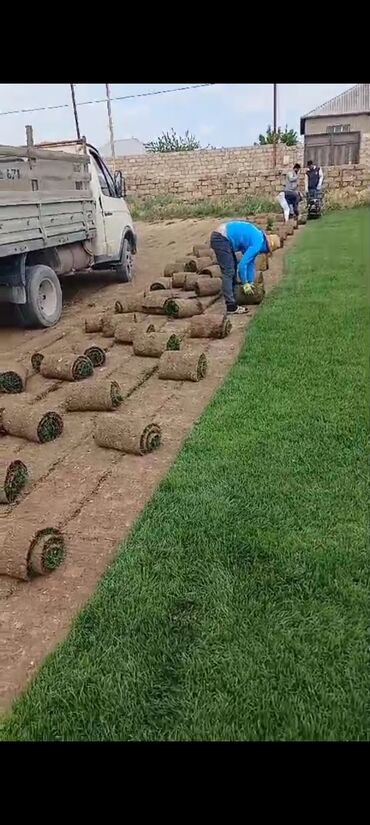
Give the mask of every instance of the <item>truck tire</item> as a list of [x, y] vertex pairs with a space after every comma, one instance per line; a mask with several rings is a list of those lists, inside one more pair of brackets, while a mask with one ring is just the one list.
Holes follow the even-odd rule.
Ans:
[[59, 280], [54, 271], [49, 267], [45, 265], [36, 265], [34, 266], [26, 267], [26, 289], [27, 303], [23, 305], [18, 305], [19, 314], [23, 325], [29, 327], [40, 327], [47, 328], [56, 324], [61, 317], [63, 301], [61, 288]]
[[129, 282], [132, 280], [133, 274], [132, 246], [130, 240], [126, 237], [123, 242], [122, 252], [120, 265], [116, 269], [117, 274], [120, 282]]

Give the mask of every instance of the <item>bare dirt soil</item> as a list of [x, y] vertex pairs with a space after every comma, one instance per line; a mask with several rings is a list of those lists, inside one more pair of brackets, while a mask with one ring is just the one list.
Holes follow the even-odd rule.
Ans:
[[[182, 443], [239, 353], [246, 327], [258, 308], [251, 307], [248, 315], [234, 318], [231, 336], [221, 341], [189, 341], [184, 345], [207, 353], [209, 367], [207, 377], [197, 384], [160, 381], [156, 373], [157, 359], [135, 357], [131, 346], [112, 345], [112, 340], [96, 335], [85, 335], [83, 329], [84, 317], [96, 309], [109, 308], [120, 295], [140, 291], [162, 272], [166, 263], [191, 251], [193, 244], [206, 241], [219, 219], [178, 221], [138, 225], [139, 246], [133, 284], [119, 284], [111, 273], [65, 277], [63, 284], [65, 306], [61, 322], [54, 329], [28, 331], [12, 328], [3, 312], [0, 333], [0, 363], [12, 358], [29, 365], [31, 354], [37, 350], [62, 353], [81, 343], [85, 348], [90, 340], [109, 347], [106, 365], [94, 373], [117, 380], [124, 392], [125, 401], [122, 409], [143, 411], [162, 425], [163, 441], [159, 451], [139, 457], [99, 448], [93, 440], [93, 423], [97, 413], [65, 413], [63, 437], [43, 446], [9, 436], [0, 439], [0, 458], [21, 458], [28, 465], [31, 479], [18, 503], [0, 508], [0, 541], [12, 524], [48, 510], [60, 519], [67, 542], [67, 558], [60, 568], [50, 575], [26, 583], [0, 576], [0, 708], [5, 709], [16, 694], [23, 689], [45, 656], [64, 638], [76, 613], [88, 599], [116, 550], [172, 462]], [[62, 410], [69, 384], [48, 380], [35, 373], [28, 381], [27, 390], [33, 403], [43, 408]], [[281, 278], [283, 251], [274, 254], [265, 278], [266, 292]], [[206, 311], [222, 311], [220, 300]], [[169, 322], [157, 316], [153, 321], [158, 327]]]

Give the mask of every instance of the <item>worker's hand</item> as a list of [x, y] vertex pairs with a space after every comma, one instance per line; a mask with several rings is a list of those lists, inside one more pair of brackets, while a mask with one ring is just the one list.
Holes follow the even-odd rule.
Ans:
[[249, 295], [253, 294], [253, 286], [251, 283], [247, 282], [242, 286], [242, 287], [244, 294]]

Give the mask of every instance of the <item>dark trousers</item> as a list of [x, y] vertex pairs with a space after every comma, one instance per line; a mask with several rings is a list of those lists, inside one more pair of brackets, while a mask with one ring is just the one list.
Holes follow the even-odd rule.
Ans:
[[218, 232], [212, 232], [210, 240], [210, 245], [215, 253], [217, 261], [222, 273], [223, 291], [225, 302], [227, 308], [235, 308], [236, 304], [234, 290], [237, 280], [237, 260], [234, 252], [228, 239]]
[[287, 191], [286, 193], [285, 191], [285, 198], [289, 206], [292, 206], [294, 215], [299, 218], [299, 196], [298, 192], [291, 192]]

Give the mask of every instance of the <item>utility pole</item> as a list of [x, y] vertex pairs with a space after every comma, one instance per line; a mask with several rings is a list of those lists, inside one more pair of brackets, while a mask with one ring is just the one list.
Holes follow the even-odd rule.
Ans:
[[28, 147], [32, 147], [34, 144], [33, 133], [33, 129], [31, 125], [26, 125], [26, 142]]
[[111, 155], [112, 159], [113, 173], [115, 173], [116, 169], [116, 164], [115, 151], [114, 140], [113, 125], [110, 94], [109, 84], [105, 84], [107, 105], [108, 118], [110, 137]]
[[75, 97], [75, 90], [74, 88], [75, 84], [70, 84], [72, 100], [74, 115], [76, 129], [77, 139], [79, 140], [81, 139], [79, 125], [77, 109]]
[[277, 84], [273, 84], [273, 139], [274, 137], [273, 144], [273, 164], [275, 170], [277, 161]]

